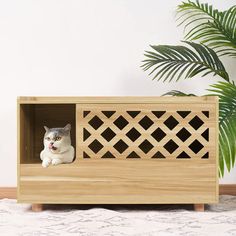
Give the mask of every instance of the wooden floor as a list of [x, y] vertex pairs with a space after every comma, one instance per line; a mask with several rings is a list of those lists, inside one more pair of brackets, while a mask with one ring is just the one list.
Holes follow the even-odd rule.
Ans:
[[[7, 198], [12, 199], [16, 199], [16, 187], [0, 187], [0, 199]], [[220, 195], [232, 195], [236, 196], [236, 184], [224, 184], [219, 186]]]

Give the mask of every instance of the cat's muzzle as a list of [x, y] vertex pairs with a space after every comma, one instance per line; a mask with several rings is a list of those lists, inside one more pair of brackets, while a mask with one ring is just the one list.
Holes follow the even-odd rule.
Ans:
[[53, 149], [51, 150], [56, 151], [58, 148], [54, 146], [52, 145], [54, 144], [50, 144], [49, 147], [49, 149]]

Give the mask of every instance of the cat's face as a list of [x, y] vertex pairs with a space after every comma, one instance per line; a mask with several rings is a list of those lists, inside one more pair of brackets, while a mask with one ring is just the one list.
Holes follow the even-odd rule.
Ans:
[[49, 128], [45, 126], [44, 127], [46, 131], [45, 135], [44, 136], [44, 147], [46, 148], [51, 152], [56, 154], [57, 153], [61, 153], [65, 151], [69, 148], [71, 144], [71, 140], [70, 135], [71, 126], [72, 125], [68, 124], [63, 128]]

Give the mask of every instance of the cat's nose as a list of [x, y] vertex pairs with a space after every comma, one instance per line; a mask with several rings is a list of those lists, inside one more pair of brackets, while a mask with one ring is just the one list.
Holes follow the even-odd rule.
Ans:
[[54, 143], [55, 142], [50, 142], [50, 145], [53, 145]]

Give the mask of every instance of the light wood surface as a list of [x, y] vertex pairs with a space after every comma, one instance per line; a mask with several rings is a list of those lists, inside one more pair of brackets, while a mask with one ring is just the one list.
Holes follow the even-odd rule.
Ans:
[[[15, 199], [17, 198], [17, 187], [0, 187], [0, 199], [6, 198]], [[219, 187], [219, 194], [222, 195], [231, 195], [236, 196], [236, 184], [220, 184]]]
[[0, 199], [7, 198], [12, 199], [16, 199], [17, 192], [17, 188], [15, 187], [0, 187]]
[[236, 196], [236, 184], [222, 184], [220, 185], [219, 186], [219, 194], [222, 195], [232, 195]]
[[191, 97], [168, 97], [146, 96], [92, 96], [90, 97], [82, 96], [80, 97], [18, 97], [18, 103], [23, 104], [58, 104], [56, 103], [63, 104], [76, 104], [80, 103], [84, 104], [109, 103], [130, 103], [137, 104], [144, 103], [142, 104], [159, 103], [161, 104], [164, 103], [214, 103], [216, 102], [218, 98], [214, 96]]
[[39, 212], [43, 210], [43, 205], [41, 204], [32, 204], [32, 211], [37, 212]]
[[[77, 157], [76, 162], [83, 158], [84, 151], [89, 156], [96, 159], [101, 157], [109, 151], [112, 155], [119, 159], [127, 158], [133, 151], [143, 159], [152, 158], [158, 151], [167, 158], [165, 159], [176, 158], [184, 152], [192, 158], [202, 158], [207, 152], [210, 158], [216, 159], [216, 142], [215, 137], [217, 131], [215, 125], [216, 116], [215, 113], [215, 104], [208, 104], [207, 109], [205, 104], [121, 104], [97, 104], [93, 105], [85, 104], [77, 104], [77, 120], [79, 124], [77, 127]], [[95, 140], [99, 141], [103, 147], [100, 151], [94, 153], [89, 146]], [[189, 147], [196, 140], [200, 142], [203, 147], [198, 153], [194, 153]], [[165, 148], [165, 144], [171, 140], [180, 147], [171, 153]], [[146, 140], [153, 146], [150, 151], [145, 154], [139, 146]], [[190, 137], [183, 142], [177, 135], [183, 128], [189, 132]], [[103, 123], [99, 128], [95, 129], [89, 124], [93, 118], [98, 117]], [[102, 136], [103, 132], [106, 132], [107, 128], [111, 129], [115, 135], [109, 142]], [[113, 147], [121, 140], [127, 145], [127, 148], [121, 153]], [[135, 141], [130, 139], [127, 135], [127, 133], [134, 128], [140, 135]], [[145, 117], [154, 123], [146, 130], [139, 124]], [[121, 130], [115, 125], [116, 120], [123, 117], [127, 125]], [[191, 121], [197, 117], [203, 124], [196, 130], [190, 125]], [[165, 123], [169, 118], [173, 118], [178, 124], [171, 130], [167, 127]], [[160, 130], [165, 136], [160, 140], [156, 140], [152, 135], [156, 130]], [[192, 111], [185, 118], [181, 117], [178, 113], [178, 111]], [[159, 119], [151, 111], [166, 111]], [[136, 111], [140, 112], [136, 117], [131, 118], [127, 111]], [[209, 142], [201, 135], [209, 128]], [[115, 111], [115, 113], [109, 118], [102, 113], [105, 111]], [[83, 140], [83, 133], [84, 129], [91, 134], [84, 142]], [[206, 110], [209, 111], [209, 119], [201, 112]], [[89, 111], [90, 113], [83, 118], [83, 111]], [[157, 138], [161, 137], [158, 133]]]
[[204, 204], [194, 204], [194, 210], [198, 212], [204, 212]]
[[[0, 199], [6, 198], [15, 199], [17, 198], [17, 187], [0, 187]], [[236, 196], [236, 184], [220, 184], [219, 187], [219, 194], [222, 195], [231, 195]]]
[[[218, 156], [217, 151], [218, 118], [217, 97], [183, 97], [179, 98], [167, 97], [19, 97], [18, 102], [18, 194], [17, 198], [18, 202], [22, 202], [39, 204], [44, 203], [91, 203], [134, 204], [141, 203], [145, 204], [162, 203], [192, 203], [197, 204], [218, 202], [218, 171], [217, 162]], [[45, 121], [53, 125], [54, 119], [58, 125], [70, 121], [73, 127], [72, 133], [76, 134], [74, 141], [76, 148], [76, 160], [70, 164], [64, 164], [47, 168], [42, 168], [39, 158], [39, 152], [42, 147], [42, 137], [41, 127]], [[101, 133], [109, 126], [117, 135], [111, 141], [107, 142], [101, 137]], [[98, 116], [103, 121], [103, 126], [95, 130], [89, 127], [88, 123], [94, 116]], [[161, 141], [157, 141], [151, 135], [158, 126], [167, 134]], [[115, 127], [113, 122], [121, 115], [128, 121], [128, 125], [122, 129]], [[192, 136], [185, 141], [181, 141], [176, 135], [184, 126]], [[103, 148], [96, 153], [88, 148], [94, 138], [103, 144]], [[137, 140], [131, 141], [126, 134], [132, 128], [136, 128], [141, 135]], [[149, 129], [143, 129], [139, 123], [145, 115], [154, 123]], [[121, 153], [113, 148], [118, 140], [123, 140], [129, 147]], [[163, 146], [170, 140], [174, 141], [180, 148], [171, 153]], [[197, 130], [188, 124], [196, 115], [203, 123]], [[171, 116], [178, 121], [178, 125], [172, 129], [163, 124]], [[147, 139], [153, 147], [146, 153], [140, 149], [140, 144]], [[203, 147], [196, 153], [188, 148], [197, 139]], [[117, 111], [114, 117], [108, 119], [100, 112], [113, 110]], [[158, 119], [152, 114], [151, 110], [166, 110], [165, 114]], [[125, 109], [136, 111], [138, 109], [141, 113], [134, 118], [127, 114]], [[83, 141], [83, 130], [85, 126], [91, 134], [87, 140]], [[116, 157], [111, 159], [100, 157], [108, 150]], [[190, 110], [190, 114], [184, 118], [177, 114], [179, 110], [185, 111]], [[140, 158], [126, 158], [131, 151], [136, 151]], [[151, 158], [160, 149], [165, 158]], [[186, 152], [190, 158], [176, 158], [182, 151]], [[209, 128], [209, 140], [203, 137], [202, 133]], [[83, 151], [89, 152], [90, 158], [83, 158]], [[89, 116], [83, 117], [84, 110], [90, 110]], [[207, 151], [209, 155], [207, 158], [202, 158]], [[209, 117], [202, 112], [209, 111]]]
[[21, 202], [36, 202], [40, 199], [41, 203], [53, 203], [54, 201], [64, 203], [125, 203], [129, 204], [136, 203], [198, 203], [203, 201], [207, 203], [216, 203], [218, 200], [215, 190], [215, 165], [213, 160], [204, 160], [204, 163], [200, 160], [169, 160], [168, 162], [139, 159], [141, 160], [107, 160], [102, 159], [98, 160], [82, 160], [78, 163], [59, 165], [61, 166], [51, 166], [45, 169], [39, 164], [29, 164], [21, 165], [21, 170], [20, 185], [21, 193], [18, 199]]
[[215, 136], [215, 169], [217, 177], [215, 180], [216, 195], [219, 196], [219, 164], [219, 97], [214, 97], [215, 99], [215, 131], [216, 131]]

